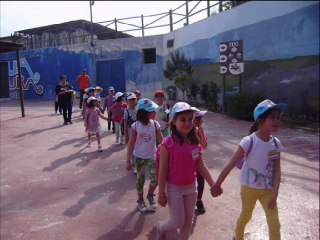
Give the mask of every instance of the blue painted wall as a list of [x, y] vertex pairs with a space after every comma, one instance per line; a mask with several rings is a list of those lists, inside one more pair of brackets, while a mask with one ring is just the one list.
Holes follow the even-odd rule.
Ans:
[[[20, 54], [24, 95], [25, 99], [41, 99], [45, 100], [54, 99], [55, 86], [59, 83], [59, 79], [60, 75], [64, 74], [67, 76], [67, 80], [78, 90], [78, 86], [76, 84], [76, 78], [81, 72], [81, 68], [87, 68], [87, 72], [93, 72], [93, 59], [92, 54], [88, 54], [82, 51], [78, 53], [72, 52], [68, 52], [55, 48], [46, 48], [42, 49], [38, 49], [29, 51], [22, 51]], [[17, 83], [17, 68], [16, 53], [0, 54], [0, 61], [9, 60], [9, 81], [10, 97], [14, 98], [18, 96]]]
[[[96, 41], [94, 49], [88, 44], [80, 44], [64, 46], [56, 48], [48, 48], [21, 52], [22, 60], [25, 59], [23, 70], [25, 97], [29, 99], [53, 99], [54, 87], [58, 82], [60, 74], [66, 74], [69, 81], [78, 90], [75, 81], [82, 68], [86, 68], [92, 80], [92, 85], [97, 84], [95, 61], [124, 61], [124, 79], [126, 92], [139, 88], [145, 97], [152, 97], [155, 90], [173, 85], [164, 79], [163, 68], [170, 52], [180, 50], [185, 53], [187, 57], [191, 59], [195, 69], [194, 77], [200, 85], [202, 82], [211, 81], [221, 84], [221, 76], [219, 76], [219, 43], [236, 40], [243, 40], [245, 65], [244, 72], [244, 85], [248, 91], [262, 91], [271, 98], [278, 99], [285, 96], [283, 100], [296, 102], [290, 94], [298, 88], [303, 90], [303, 96], [312, 96], [313, 99], [319, 97], [316, 92], [319, 88], [319, 54], [319, 2], [315, 1], [251, 1], [232, 9], [187, 26], [170, 33], [156, 36]], [[15, 54], [0, 54], [0, 61], [9, 61], [11, 97], [16, 97], [15, 76]], [[143, 64], [143, 48], [156, 48], [157, 56], [156, 64]], [[278, 92], [272, 90], [267, 83], [272, 82], [272, 89], [286, 82], [286, 91]], [[227, 83], [228, 90], [232, 89], [237, 81], [230, 79]], [[169, 39], [174, 39], [174, 47], [169, 49], [166, 45]], [[269, 78], [265, 77], [268, 71], [280, 73]], [[309, 90], [300, 86], [301, 81], [308, 82]], [[178, 99], [182, 99], [181, 92], [178, 92]], [[298, 73], [293, 77], [292, 72]], [[310, 89], [314, 89], [309, 95]]]

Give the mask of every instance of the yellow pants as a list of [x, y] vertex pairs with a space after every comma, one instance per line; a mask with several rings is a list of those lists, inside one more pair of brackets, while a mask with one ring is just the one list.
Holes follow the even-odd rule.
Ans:
[[256, 201], [259, 200], [265, 212], [268, 226], [269, 230], [269, 240], [281, 240], [280, 233], [280, 224], [278, 214], [278, 210], [277, 205], [272, 209], [268, 208], [268, 205], [271, 200], [272, 196], [272, 190], [262, 190], [250, 188], [251, 187], [241, 186], [241, 190], [242, 210], [240, 215], [237, 221], [235, 233], [236, 240], [243, 240], [245, 227], [251, 218], [252, 217], [252, 213], [255, 207]]

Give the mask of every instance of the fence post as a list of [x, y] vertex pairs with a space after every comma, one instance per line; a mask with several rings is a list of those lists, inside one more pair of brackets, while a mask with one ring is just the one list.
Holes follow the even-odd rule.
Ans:
[[173, 22], [172, 15], [172, 11], [170, 8], [169, 12], [169, 16], [170, 26], [170, 32], [174, 31], [173, 30]]
[[188, 4], [188, 0], [186, 2], [186, 25], [189, 25], [189, 17]]
[[219, 1], [219, 12], [222, 12], [222, 1]]
[[115, 36], [116, 34], [116, 40], [118, 38], [118, 34], [117, 25], [117, 20], [115, 17], [114, 21], [115, 25], [115, 29], [116, 33]]
[[207, 0], [207, 17], [210, 17], [210, 2], [211, 1]]
[[141, 27], [142, 31], [142, 35], [144, 38], [144, 22], [143, 15], [141, 15], [141, 19], [142, 29]]
[[21, 70], [20, 57], [19, 50], [16, 50], [17, 65], [18, 71], [18, 84], [19, 88], [20, 100], [21, 109], [22, 117], [25, 117], [24, 104], [23, 86], [22, 81]]

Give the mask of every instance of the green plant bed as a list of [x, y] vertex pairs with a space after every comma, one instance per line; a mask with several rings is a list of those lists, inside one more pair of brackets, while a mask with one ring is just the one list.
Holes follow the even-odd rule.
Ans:
[[283, 128], [300, 129], [310, 132], [314, 133], [318, 133], [319, 136], [319, 123], [303, 121], [291, 120], [293, 119], [285, 118], [286, 117], [282, 118], [281, 125]]

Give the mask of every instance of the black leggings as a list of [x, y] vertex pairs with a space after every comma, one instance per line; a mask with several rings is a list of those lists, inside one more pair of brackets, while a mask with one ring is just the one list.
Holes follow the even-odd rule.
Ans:
[[197, 194], [198, 200], [201, 200], [203, 195], [204, 189], [205, 180], [204, 179], [200, 173], [199, 172], [198, 170], [197, 173], [197, 188], [198, 196]]

